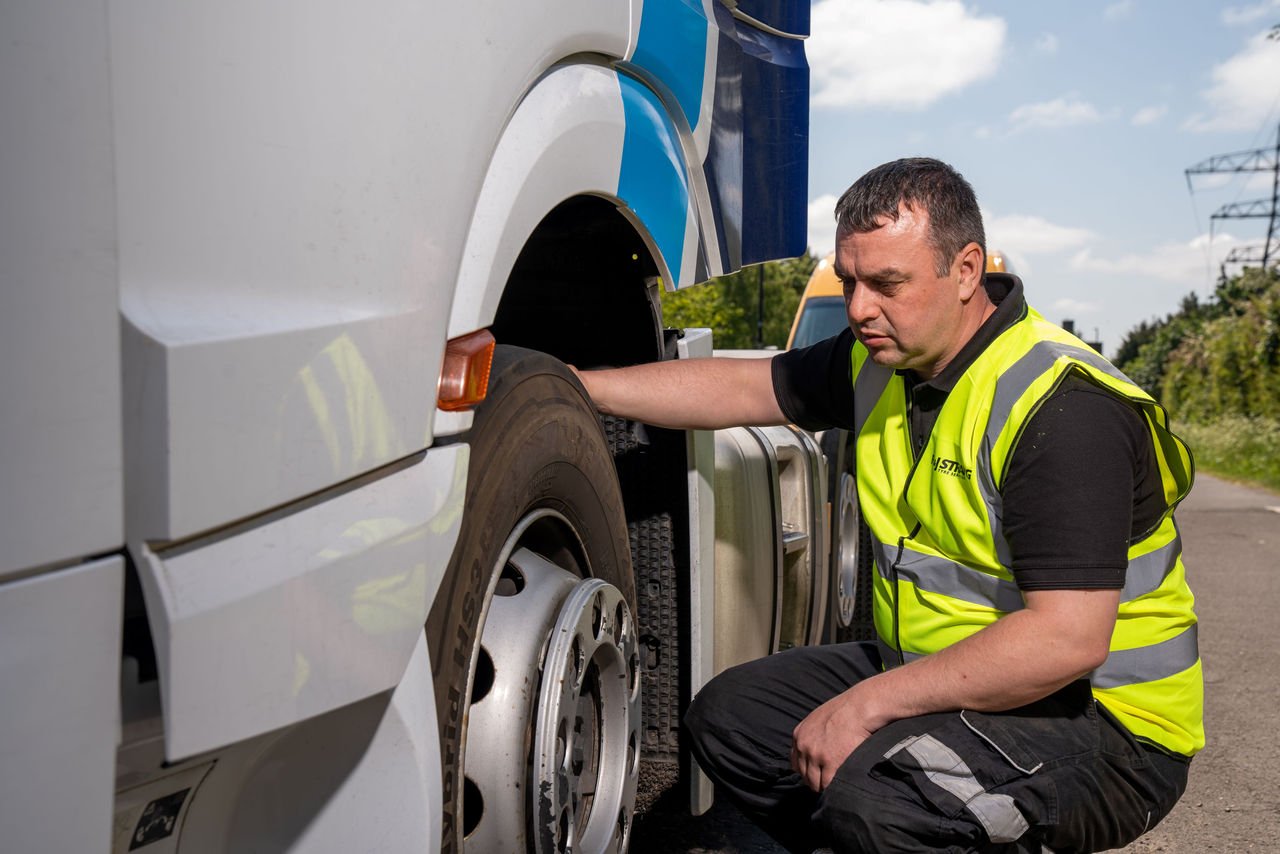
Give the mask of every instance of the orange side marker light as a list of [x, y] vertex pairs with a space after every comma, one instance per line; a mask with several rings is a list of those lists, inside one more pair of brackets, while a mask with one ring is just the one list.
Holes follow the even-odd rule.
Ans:
[[482, 401], [486, 394], [496, 340], [489, 331], [485, 329], [452, 339], [447, 342], [438, 385], [437, 405], [440, 409], [448, 411], [463, 411], [472, 409]]

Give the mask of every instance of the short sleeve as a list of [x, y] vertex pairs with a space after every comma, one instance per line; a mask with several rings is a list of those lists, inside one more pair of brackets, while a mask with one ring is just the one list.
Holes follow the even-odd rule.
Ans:
[[772, 377], [775, 395], [782, 411], [789, 421], [805, 429], [815, 431], [838, 427], [853, 430], [853, 391], [851, 377], [851, 354], [855, 339], [851, 331], [847, 329], [837, 335], [804, 348], [785, 351], [772, 360]]
[[1129, 545], [1135, 533], [1161, 516], [1163, 509], [1152, 503], [1151, 477], [1156, 474], [1148, 429], [1130, 404], [1074, 374], [1030, 418], [1013, 452], [1002, 491], [1004, 510], [1004, 532], [1010, 546], [1013, 573], [1021, 589], [1101, 589], [1123, 587]]

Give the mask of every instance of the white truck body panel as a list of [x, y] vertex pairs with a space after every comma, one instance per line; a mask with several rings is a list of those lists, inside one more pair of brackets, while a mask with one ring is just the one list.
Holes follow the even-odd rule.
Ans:
[[[404, 469], [282, 517], [212, 539], [157, 553], [147, 550], [139, 572], [148, 601], [159, 660], [167, 759], [180, 759], [287, 726], [393, 688], [404, 675], [457, 536], [463, 509], [468, 447], [458, 444], [432, 450]], [[294, 544], [308, 544], [305, 554], [280, 555]]]
[[120, 661], [118, 643], [124, 560], [114, 557], [0, 585], [0, 733], [0, 848], [16, 852], [72, 852], [101, 850], [111, 826], [111, 797], [114, 789]]
[[0, 53], [0, 114], [5, 116], [0, 148], [0, 468], [0, 577], [119, 548], [123, 530], [119, 325], [117, 314], [115, 207], [105, 7], [6, 3], [0, 6], [0, 27], [5, 43]]
[[617, 76], [604, 66], [576, 65], [553, 69], [536, 84], [519, 105], [498, 142], [476, 204], [464, 250], [448, 328], [448, 337], [455, 337], [485, 325], [494, 316], [503, 289], [520, 250], [545, 213], [571, 194], [611, 196], [618, 186], [626, 121]]
[[231, 769], [223, 781], [212, 775], [200, 795], [216, 801], [184, 829], [180, 851], [207, 854], [258, 850], [310, 854], [364, 851], [437, 851], [440, 832], [438, 805], [441, 797], [439, 748], [427, 646], [420, 636], [404, 680], [391, 694], [376, 695], [332, 715], [320, 716], [281, 733], [245, 765]]
[[627, 3], [571, 2], [549, 16], [539, 4], [296, 3], [203, 5], [135, 1], [111, 6], [110, 37], [121, 308], [128, 336], [125, 435], [148, 439], [129, 443], [130, 482], [148, 486], [129, 493], [129, 540], [175, 540], [252, 515], [418, 451], [432, 441], [435, 387], [469, 216], [485, 175], [488, 152], [518, 100], [550, 62], [588, 49], [621, 59], [627, 49], [631, 12]]
[[[252, 2], [21, 0], [0, 6], [0, 114], [6, 115], [0, 156], [0, 670], [0, 848], [37, 852], [127, 850], [141, 839], [151, 852], [438, 850], [445, 823], [437, 706], [423, 625], [455, 551], [467, 480], [471, 413], [438, 411], [435, 398], [446, 338], [493, 326], [520, 250], [556, 207], [585, 194], [604, 199], [644, 277], [622, 300], [632, 330], [652, 325], [653, 270], [673, 289], [766, 258], [794, 254], [803, 202], [771, 188], [801, 184], [807, 85], [798, 37], [737, 22], [722, 0], [558, 0], [554, 3]], [[691, 436], [688, 531], [695, 689], [715, 671], [712, 438]]]
[[[420, 635], [403, 679], [393, 692], [384, 692], [338, 710], [198, 758], [157, 777], [153, 773], [134, 783], [127, 767], [135, 758], [145, 768], [161, 750], [158, 741], [134, 740], [124, 757], [125, 787], [116, 794], [115, 830], [110, 851], [125, 853], [158, 819], [155, 803], [168, 803], [173, 832], [165, 836], [162, 825], [141, 850], [163, 854], [219, 854], [250, 851], [304, 854], [368, 851], [438, 851], [441, 828], [437, 806], [441, 797], [439, 745], [435, 737], [436, 718], [427, 645]], [[101, 851], [101, 843], [74, 848], [32, 847], [26, 851]]]

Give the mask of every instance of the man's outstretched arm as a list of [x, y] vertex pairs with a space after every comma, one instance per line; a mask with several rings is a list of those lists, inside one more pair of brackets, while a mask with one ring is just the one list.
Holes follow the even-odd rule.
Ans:
[[777, 401], [772, 383], [771, 358], [700, 358], [644, 364], [623, 368], [591, 371], [575, 371], [601, 412], [629, 418], [657, 426], [681, 429], [715, 429], [744, 425], [758, 426], [784, 424], [787, 420]]

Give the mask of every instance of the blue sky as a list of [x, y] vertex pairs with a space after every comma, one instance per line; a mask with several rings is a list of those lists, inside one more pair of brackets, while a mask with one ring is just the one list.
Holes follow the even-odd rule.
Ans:
[[1280, 0], [1224, 4], [1190, 0], [1095, 2], [989, 0], [820, 0], [812, 5], [812, 34], [806, 45], [811, 70], [810, 243], [816, 254], [831, 251], [834, 199], [866, 169], [901, 156], [928, 155], [948, 161], [971, 181], [985, 213], [989, 247], [1004, 250], [1025, 282], [1029, 302], [1056, 323], [1070, 317], [1086, 338], [1099, 337], [1109, 355], [1138, 322], [1172, 313], [1188, 292], [1211, 295], [1222, 257], [1234, 246], [1262, 243], [1267, 220], [1209, 220], [1223, 204], [1271, 197], [1271, 173], [1196, 178], [1190, 192], [1183, 170], [1214, 155], [1274, 145], [1280, 116], [1280, 43], [1264, 36], [1280, 19]]

